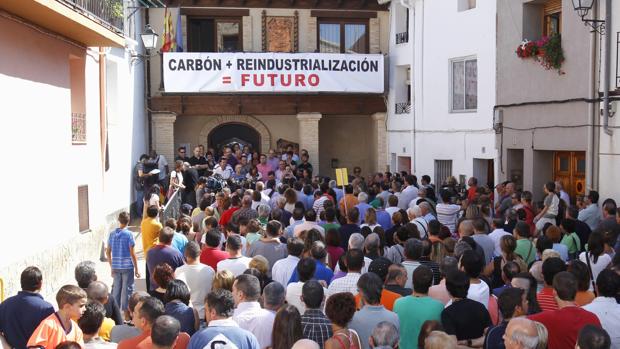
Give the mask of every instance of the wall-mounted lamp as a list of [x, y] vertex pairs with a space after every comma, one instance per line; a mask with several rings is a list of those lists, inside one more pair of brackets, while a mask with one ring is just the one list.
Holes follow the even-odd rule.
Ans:
[[572, 0], [574, 9], [581, 18], [584, 23], [592, 27], [594, 31], [598, 32], [600, 34], [604, 34], [605, 28], [605, 20], [591, 19], [587, 19], [585, 18], [593, 7], [595, 0]]
[[151, 55], [150, 54], [150, 50], [157, 48], [158, 34], [151, 28], [150, 24], [146, 24], [144, 32], [140, 36], [145, 49], [146, 54], [132, 54], [132, 62], [142, 59], [149, 59]]

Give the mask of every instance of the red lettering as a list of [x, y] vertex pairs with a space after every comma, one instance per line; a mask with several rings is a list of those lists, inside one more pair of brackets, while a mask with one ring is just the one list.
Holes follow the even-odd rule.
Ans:
[[295, 74], [295, 86], [306, 86], [305, 83], [305, 76], [302, 74]]
[[280, 82], [282, 86], [287, 87], [291, 85], [291, 80], [292, 82], [291, 75], [292, 74], [285, 74], [287, 75], [282, 74], [281, 76], [280, 74]]
[[308, 77], [308, 84], [311, 86], [315, 87], [319, 85], [319, 76], [316, 74], [310, 74]]
[[241, 82], [242, 86], [245, 86], [247, 81], [248, 83], [249, 81], [249, 76], [251, 75], [247, 74], [241, 74]]
[[[264, 74], [255, 74], [253, 75], [254, 85], [257, 86], [263, 86], [264, 84]], [[260, 75], [260, 81], [257, 79]]]
[[268, 76], [266, 77], [270, 78], [270, 82], [271, 86], [275, 86], [275, 80], [278, 74], [275, 74], [271, 73], [266, 75]]

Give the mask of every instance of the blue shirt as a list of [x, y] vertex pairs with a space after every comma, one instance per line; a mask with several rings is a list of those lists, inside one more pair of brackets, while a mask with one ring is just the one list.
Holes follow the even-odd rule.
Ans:
[[487, 335], [485, 338], [483, 348], [486, 349], [504, 349], [505, 347], [503, 337], [507, 327], [507, 322], [503, 322], [497, 326], [492, 327], [488, 330]]
[[[215, 348], [219, 347], [216, 343], [224, 346], [232, 344], [241, 349], [261, 349], [257, 339], [252, 333], [241, 328], [231, 319], [226, 319], [224, 320], [213, 320], [210, 322], [208, 327], [198, 332], [192, 336], [187, 349], [194, 349]], [[211, 342], [215, 340], [217, 342]]]
[[135, 246], [134, 238], [132, 232], [126, 229], [117, 228], [115, 231], [111, 232], [108, 241], [108, 245], [111, 249], [112, 263], [111, 265], [112, 269], [121, 270], [129, 269], [133, 271], [134, 267], [133, 262], [131, 258], [130, 249]]
[[359, 217], [359, 221], [358, 223], [364, 222], [365, 215], [368, 208], [372, 208], [372, 206], [364, 202], [360, 202], [359, 204], [354, 207], [357, 207], [358, 209], [360, 214]]
[[[324, 280], [328, 286], [333, 276], [333, 271], [328, 268], [324, 264], [317, 260], [316, 263], [316, 267], [313, 279], [320, 280]], [[297, 273], [297, 268], [295, 268], [292, 275], [288, 282], [289, 284], [295, 282], [299, 282], [299, 277]]]
[[184, 254], [185, 248], [189, 241], [185, 235], [181, 233], [175, 232], [173, 237], [172, 244], [170, 244], [182, 254]]
[[566, 245], [559, 243], [554, 243], [552, 249], [559, 253], [562, 260], [566, 262], [567, 260], [568, 262], [568, 248]]
[[336, 195], [336, 202], [340, 202], [344, 195], [344, 193], [342, 189], [335, 187], [337, 188], [333, 188], [334, 191]]
[[191, 336], [196, 332], [195, 327], [195, 319], [193, 309], [180, 301], [171, 301], [166, 304], [164, 308], [165, 314], [173, 317], [179, 321], [180, 325], [180, 331], [185, 332]]
[[148, 251], [146, 260], [147, 264], [148, 270], [151, 276], [151, 290], [155, 290], [158, 286], [153, 277], [154, 272], [157, 265], [164, 263], [169, 264], [172, 268], [174, 270], [184, 264], [184, 259], [180, 252], [176, 249], [170, 246], [160, 244], [155, 246], [154, 246]]
[[42, 320], [54, 313], [54, 309], [52, 305], [44, 300], [41, 294], [24, 291], [19, 291], [17, 295], [9, 298], [0, 304], [0, 332], [3, 332], [8, 343], [16, 349], [25, 349], [28, 341], [30, 337]]
[[285, 229], [285, 236], [288, 238], [293, 238], [294, 236], [294, 228], [298, 225], [304, 223], [304, 219], [300, 219], [302, 220], [296, 220]]
[[601, 216], [599, 208], [597, 204], [590, 204], [584, 209], [579, 212], [578, 217], [579, 220], [586, 223], [590, 228], [591, 230], [595, 230], [598, 226], [601, 220]]
[[392, 223], [391, 217], [389, 213], [382, 209], [376, 211], [377, 223], [385, 230], [387, 230], [391, 228], [393, 224]]

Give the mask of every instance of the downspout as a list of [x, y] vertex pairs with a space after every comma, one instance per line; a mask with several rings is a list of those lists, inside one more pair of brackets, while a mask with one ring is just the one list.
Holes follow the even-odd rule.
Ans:
[[[146, 72], [145, 77], [146, 83], [145, 96], [147, 116], [147, 127], [148, 131], [147, 150], [147, 154], [153, 148], [152, 139], [152, 124], [151, 101], [151, 70], [150, 59], [145, 59], [145, 66]], [[149, 9], [145, 7], [145, 25], [150, 24], [149, 17]]]
[[613, 133], [609, 126], [610, 103], [609, 96], [611, 63], [611, 35], [610, 35], [612, 27], [612, 0], [606, 0], [605, 7], [605, 32], [604, 43], [605, 47], [604, 52], [605, 52], [604, 75], [604, 90], [603, 102], [604, 104], [603, 109], [604, 115], [603, 126], [604, 132], [611, 137]]
[[[589, 152], [586, 157], [586, 168], [588, 172], [586, 176], [586, 187], [593, 190], [595, 187], [595, 179], [597, 176], [597, 168], [598, 141], [597, 143], [598, 128], [596, 128], [598, 103], [590, 103], [588, 110], [588, 121], [587, 144]], [[597, 97], [598, 93], [597, 78], [598, 71], [597, 57], [598, 41], [595, 32], [590, 32], [590, 69], [588, 85], [589, 85], [588, 99], [592, 100]]]
[[[100, 105], [99, 108], [100, 116], [99, 121], [100, 125], [100, 141], [101, 151], [102, 173], [102, 177], [106, 170], [106, 154], [107, 134], [106, 95], [106, 68], [105, 64], [106, 60], [106, 55], [105, 51], [103, 47], [99, 47], [99, 101]], [[104, 183], [105, 186], [105, 180]]]
[[415, 97], [415, 81], [411, 75], [415, 76], [415, 56], [414, 44], [416, 20], [414, 5], [408, 0], [400, 0], [400, 4], [412, 13], [409, 17], [411, 19], [408, 24], [414, 29], [411, 30], [407, 29], [411, 34], [409, 38], [411, 45], [412, 49], [411, 62], [411, 69], [410, 67], [411, 74], [408, 78], [410, 82], [411, 87], [411, 94], [414, 96], [410, 96], [413, 103], [413, 107], [411, 108], [412, 120], [412, 132], [413, 154], [412, 169], [412, 173], [416, 173], [417, 166], [416, 165], [417, 161], [416, 150], [416, 122], [415, 117], [416, 113], [415, 111], [417, 104]]

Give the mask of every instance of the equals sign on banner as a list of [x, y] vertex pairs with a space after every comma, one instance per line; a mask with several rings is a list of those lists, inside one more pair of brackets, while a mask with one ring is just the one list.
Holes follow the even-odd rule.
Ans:
[[222, 79], [222, 83], [225, 84], [230, 84], [231, 82], [231, 76], [223, 76]]

